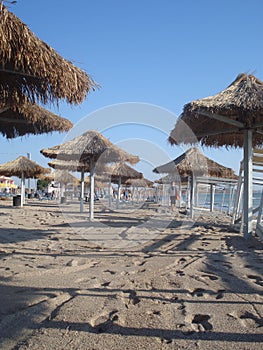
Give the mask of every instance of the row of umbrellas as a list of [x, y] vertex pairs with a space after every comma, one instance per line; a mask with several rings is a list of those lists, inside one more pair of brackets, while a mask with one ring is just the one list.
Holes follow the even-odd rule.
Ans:
[[[45, 104], [49, 102], [53, 103], [63, 99], [70, 104], [78, 104], [82, 102], [88, 93], [99, 86], [84, 72], [62, 57], [52, 48], [34, 35], [32, 31], [16, 16], [5, 7], [2, 1], [0, 1], [0, 87], [1, 91], [0, 100], [0, 131], [7, 139], [28, 134], [39, 134], [54, 131], [68, 131], [72, 126], [71, 122], [52, 113], [39, 106], [35, 102], [41, 102]], [[94, 182], [95, 162], [98, 170], [99, 162], [103, 167], [105, 162], [128, 161], [134, 165], [140, 158], [127, 154], [112, 144], [105, 138], [98, 134], [91, 132], [77, 139], [64, 144], [63, 147], [55, 147], [49, 150], [43, 150], [43, 154], [57, 160], [51, 166], [60, 169], [66, 168], [70, 170], [80, 171], [83, 185], [84, 172], [89, 170], [91, 178], [91, 193]], [[36, 176], [40, 172], [48, 172], [23, 156], [14, 161], [1, 166], [3, 174], [16, 175], [22, 178], [22, 188], [26, 177]]]
[[[56, 170], [55, 173], [50, 173], [50, 168], [45, 168], [24, 156], [21, 156], [14, 160], [0, 165], [0, 174], [7, 176], [16, 176], [21, 178], [21, 204], [23, 207], [25, 188], [25, 179], [34, 177], [45, 179], [52, 182], [54, 180], [63, 184], [70, 183], [78, 184], [80, 181], [66, 170], [78, 171], [78, 164], [75, 168], [71, 167], [73, 162], [69, 161], [69, 169], [66, 162], [63, 163], [63, 167], [59, 166], [58, 167], [54, 166]], [[118, 184], [118, 192], [122, 184], [133, 186], [146, 186], [153, 183], [151, 181], [144, 179], [142, 174], [123, 162], [118, 162], [111, 166], [104, 167], [103, 175], [96, 176], [96, 179], [100, 178], [103, 183], [107, 182]], [[91, 185], [92, 181], [91, 179], [81, 177], [81, 189], [85, 182]], [[90, 169], [87, 165], [84, 169], [80, 168], [83, 172], [88, 169], [90, 173]], [[83, 210], [83, 202], [80, 209], [81, 213]], [[81, 195], [81, 199], [83, 199], [84, 191]], [[93, 217], [93, 212], [91, 212], [91, 220]], [[120, 151], [123, 156], [123, 153], [121, 149]], [[92, 191], [91, 187], [90, 191]]]
[[[5, 137], [10, 138], [29, 133], [35, 134], [57, 130], [66, 131], [72, 126], [70, 122], [46, 111], [36, 104], [37, 102], [48, 103], [54, 103], [62, 99], [71, 104], [81, 103], [89, 92], [99, 86], [86, 73], [59, 55], [55, 50], [35, 36], [22, 21], [6, 9], [0, 0], [0, 118], [1, 122], [0, 131]], [[247, 239], [252, 232], [252, 148], [261, 146], [263, 141], [263, 83], [253, 75], [240, 74], [227, 88], [216, 95], [193, 101], [185, 105], [182, 113], [170, 135], [169, 141], [172, 145], [201, 143], [203, 145], [217, 147], [225, 146], [238, 147], [243, 147], [244, 151], [244, 235]], [[91, 178], [91, 187], [94, 186], [93, 174], [94, 172], [95, 158], [89, 155], [86, 157], [81, 155], [79, 161], [89, 162]], [[61, 151], [66, 160], [72, 160], [71, 143], [67, 145], [70, 155], [65, 156], [66, 152]], [[48, 117], [43, 119], [43, 114]], [[129, 161], [129, 157], [125, 160]]]
[[[94, 176], [96, 172], [98, 173], [105, 169], [106, 164], [120, 162], [122, 165], [125, 161], [134, 164], [138, 163], [139, 157], [126, 152], [109, 141], [108, 139], [98, 132], [94, 130], [90, 130], [75, 138], [60, 145], [55, 146], [48, 149], [42, 149], [41, 152], [44, 156], [55, 159], [57, 160], [52, 163], [55, 169], [66, 169], [68, 161], [72, 170], [79, 171], [81, 175], [80, 212], [83, 212], [84, 198], [84, 175], [87, 170], [90, 175], [90, 202], [89, 219], [94, 220]], [[75, 168], [72, 167], [74, 163]], [[115, 170], [115, 174], [118, 175]]]

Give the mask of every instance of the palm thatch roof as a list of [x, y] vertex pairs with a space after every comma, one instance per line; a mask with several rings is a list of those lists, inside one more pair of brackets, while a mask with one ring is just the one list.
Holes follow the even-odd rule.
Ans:
[[0, 132], [8, 138], [14, 138], [18, 136], [23, 136], [27, 134], [40, 134], [47, 133], [55, 131], [64, 132], [68, 131], [74, 126], [70, 121], [55, 114], [43, 108], [36, 104], [25, 102], [23, 105], [15, 107], [10, 107], [5, 104], [0, 105]]
[[14, 160], [0, 165], [0, 173], [1, 175], [10, 176], [16, 176], [20, 178], [24, 177], [27, 178], [31, 178], [41, 174], [45, 174], [51, 171], [50, 170], [41, 166], [35, 162], [23, 156], [21, 156]]
[[57, 170], [49, 174], [42, 174], [37, 177], [40, 179], [44, 179], [48, 181], [49, 182], [55, 181], [56, 182], [60, 182], [65, 184], [70, 183], [76, 184], [76, 186], [80, 182], [78, 178], [69, 173], [68, 171], [64, 170]]
[[154, 182], [151, 181], [143, 177], [144, 178], [138, 179], [139, 178], [133, 179], [129, 178], [129, 179], [125, 181], [125, 184], [129, 186], [138, 187], [152, 187], [154, 186]]
[[[95, 182], [95, 187], [101, 188], [108, 187], [108, 183], [109, 179], [105, 177], [101, 176], [95, 175], [95, 179], [93, 180], [95, 180], [94, 184]], [[84, 182], [86, 186], [90, 186], [90, 177], [88, 176], [84, 178]]]
[[33, 102], [40, 101], [44, 103], [51, 102], [56, 102], [60, 99], [64, 99], [71, 104], [78, 104], [82, 102], [91, 89], [95, 89], [97, 85], [84, 71], [76, 67], [69, 61], [60, 56], [56, 51], [40, 39], [16, 16], [12, 13], [8, 11], [0, 0], [0, 101], [9, 102], [14, 105], [24, 103], [28, 99]]
[[171, 184], [173, 182], [180, 182], [182, 184], [187, 184], [188, 182], [188, 176], [184, 177], [183, 175], [183, 177], [173, 174], [169, 174], [165, 176], [164, 176], [157, 180], [155, 180], [155, 183], [160, 184]]
[[74, 160], [80, 162], [86, 163], [93, 159], [95, 163], [99, 162], [102, 167], [105, 164], [110, 162], [123, 161], [127, 161], [133, 164], [137, 163], [139, 161], [139, 157], [130, 154], [126, 152], [112, 143], [105, 137], [97, 131], [92, 130], [86, 132], [80, 136], [77, 137], [72, 140], [68, 141], [63, 144], [55, 146], [51, 148], [46, 149], [42, 149], [41, 152], [44, 156], [55, 159], [56, 158], [60, 160]]
[[244, 129], [253, 129], [253, 147], [263, 144], [263, 83], [253, 75], [239, 74], [237, 77], [227, 88], [216, 95], [193, 101], [185, 105], [183, 111], [174, 128], [170, 134], [169, 141], [172, 145], [181, 143], [188, 144], [193, 144], [200, 141], [202, 145], [219, 147], [223, 145], [237, 147], [243, 147], [243, 139]]
[[117, 162], [110, 167], [108, 169], [108, 173], [111, 177], [111, 182], [114, 183], [119, 183], [119, 179], [121, 179], [121, 183], [123, 184], [129, 179], [141, 179], [144, 175], [140, 172], [136, 171], [136, 170], [125, 163], [121, 162]]
[[84, 172], [88, 172], [90, 171], [90, 167], [88, 163], [84, 163], [73, 160], [72, 161], [68, 160], [64, 160], [56, 159], [56, 160], [49, 162], [48, 163], [49, 166], [54, 169], [58, 170], [62, 170], [75, 171], [80, 172], [84, 170]]
[[156, 167], [152, 172], [159, 173], [166, 173], [175, 175], [182, 177], [188, 176], [193, 174], [201, 176], [202, 175], [219, 177], [224, 178], [235, 178], [237, 177], [232, 169], [224, 166], [210, 159], [202, 154], [198, 149], [193, 147], [188, 150], [184, 153], [172, 161], [160, 166]]

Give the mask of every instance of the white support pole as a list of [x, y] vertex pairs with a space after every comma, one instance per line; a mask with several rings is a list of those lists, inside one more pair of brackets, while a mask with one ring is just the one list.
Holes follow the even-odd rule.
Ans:
[[80, 213], [83, 213], [84, 209], [84, 169], [82, 169], [81, 172], [81, 176], [80, 191]]
[[257, 221], [256, 228], [256, 233], [260, 238], [262, 234], [261, 229], [261, 225], [263, 209], [263, 192], [262, 190], [260, 204], [259, 209]]
[[90, 163], [90, 201], [89, 199], [90, 206], [89, 204], [90, 215], [89, 219], [90, 221], [94, 220], [94, 160], [95, 159], [91, 158]]
[[239, 176], [238, 181], [235, 197], [234, 207], [233, 210], [232, 219], [231, 223], [234, 224], [237, 218], [240, 211], [241, 197], [241, 195], [243, 191], [243, 176], [242, 178], [243, 170], [243, 160], [240, 164]]
[[109, 179], [108, 187], [109, 201], [109, 209], [111, 207], [112, 197], [111, 199], [112, 187], [111, 182]]
[[195, 185], [194, 188], [194, 198], [193, 200], [194, 206], [198, 207], [199, 205], [199, 189], [201, 188], [198, 188], [198, 183], [195, 178], [194, 185]]
[[180, 178], [179, 179], [179, 196], [178, 205], [180, 209], [181, 207], [181, 202], [182, 192], [182, 188]]
[[[28, 178], [28, 194], [31, 194], [31, 187], [30, 182], [30, 178]], [[27, 153], [27, 156], [30, 161], [31, 159], [31, 153]]]
[[193, 174], [191, 176], [191, 180], [190, 197], [190, 217], [193, 218], [194, 216], [194, 210], [193, 208], [195, 204], [194, 202], [195, 200], [195, 180]]
[[116, 204], [116, 208], [119, 209], [120, 199], [120, 197], [121, 193], [120, 195], [121, 185], [121, 176], [119, 176], [118, 183], [117, 195]]
[[215, 186], [212, 184], [210, 184], [210, 212], [213, 212], [214, 208], [214, 202]]
[[247, 239], [251, 236], [252, 232], [252, 212], [253, 208], [252, 203], [252, 161], [253, 156], [252, 141], [252, 130], [245, 130], [244, 133], [244, 226], [243, 228], [244, 238]]
[[191, 204], [191, 176], [188, 176], [187, 192], [187, 208], [190, 208]]
[[131, 201], [133, 207], [134, 205], [134, 201], [135, 191], [136, 187], [134, 186], [132, 186], [131, 189]]
[[233, 197], [233, 188], [230, 184], [229, 189], [229, 194], [228, 205], [228, 209], [227, 213], [229, 216], [231, 212], [231, 208]]
[[21, 207], [23, 207], [25, 200], [25, 179], [24, 172], [22, 172], [21, 181]]

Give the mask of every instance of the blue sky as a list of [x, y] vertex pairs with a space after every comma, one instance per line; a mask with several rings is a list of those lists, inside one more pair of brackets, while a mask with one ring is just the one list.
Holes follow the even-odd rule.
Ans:
[[[135, 167], [145, 172], [147, 178], [157, 178], [151, 173], [151, 168], [178, 156], [186, 149], [170, 146], [167, 142], [167, 134], [174, 125], [186, 102], [217, 93], [227, 87], [239, 73], [246, 72], [254, 74], [263, 81], [263, 67], [262, 24], [263, 2], [259, 0], [236, 0], [204, 1], [188, 0], [183, 1], [171, 0], [103, 0], [53, 1], [18, 0], [17, 5], [8, 5], [10, 11], [14, 12], [38, 37], [50, 45], [61, 55], [83, 69], [101, 85], [100, 89], [89, 94], [88, 98], [80, 106], [70, 106], [62, 102], [58, 109], [53, 106], [45, 107], [75, 123], [79, 131], [85, 131], [91, 128], [101, 131], [114, 142], [128, 149], [130, 145], [145, 160]], [[68, 136], [64, 134], [55, 133], [51, 135], [29, 136], [8, 141], [1, 135], [1, 163], [31, 152], [31, 158], [45, 166], [49, 161], [40, 154], [40, 149], [61, 143]], [[128, 102], [141, 104], [142, 108], [149, 106], [146, 114], [155, 106], [161, 113], [153, 113], [152, 119], [147, 119], [147, 125], [143, 126], [145, 115], [141, 115], [142, 125], [137, 124], [140, 115], [130, 116], [126, 109], [121, 122], [116, 127], [109, 111], [113, 104], [120, 111], [119, 103], [126, 106]], [[231, 167], [237, 172], [242, 155], [241, 150], [211, 149], [203, 148], [204, 154], [223, 165]], [[145, 145], [159, 157], [146, 159]]]

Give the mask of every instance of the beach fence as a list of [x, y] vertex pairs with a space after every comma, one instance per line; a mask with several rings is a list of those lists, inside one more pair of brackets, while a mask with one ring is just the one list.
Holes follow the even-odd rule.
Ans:
[[192, 219], [196, 212], [203, 211], [207, 211], [214, 212], [212, 211], [222, 212], [230, 215], [233, 210], [233, 205], [238, 181], [234, 179], [225, 178], [209, 177], [201, 176], [203, 177], [190, 177], [189, 181], [188, 190], [188, 203], [187, 207], [189, 210], [189, 214]]
[[[263, 240], [263, 201], [263, 149], [253, 149], [252, 160], [252, 184], [253, 188], [252, 209], [252, 221], [253, 229], [258, 237]], [[237, 187], [237, 191], [234, 208], [232, 219], [232, 225], [241, 231], [243, 226], [243, 206], [244, 184], [244, 166], [243, 161], [240, 163], [239, 178]]]

